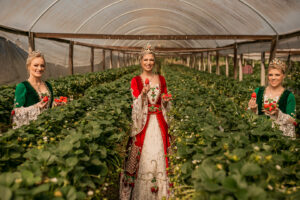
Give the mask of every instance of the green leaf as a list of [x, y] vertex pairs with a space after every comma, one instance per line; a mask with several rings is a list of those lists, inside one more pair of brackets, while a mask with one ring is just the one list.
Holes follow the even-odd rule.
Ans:
[[238, 188], [238, 185], [236, 181], [233, 177], [229, 176], [230, 177], [226, 177], [223, 182], [222, 184], [225, 189], [231, 192], [235, 192]]
[[48, 191], [50, 186], [49, 184], [45, 184], [41, 185], [33, 189], [32, 190], [31, 192], [33, 196], [40, 193]]
[[67, 166], [73, 167], [74, 166], [78, 163], [78, 161], [77, 157], [70, 157], [66, 159], [66, 162]]
[[11, 192], [10, 188], [3, 186], [0, 185], [0, 188], [1, 200], [10, 200], [12, 196], [12, 190]]
[[246, 176], [255, 176], [261, 174], [261, 169], [257, 164], [251, 163], [248, 163], [244, 164], [244, 165], [241, 170], [241, 173]]

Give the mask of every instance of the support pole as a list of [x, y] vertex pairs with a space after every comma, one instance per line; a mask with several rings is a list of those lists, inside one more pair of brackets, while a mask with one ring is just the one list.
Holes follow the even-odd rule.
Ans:
[[243, 59], [243, 54], [240, 54], [239, 63], [239, 81], [242, 81], [243, 79], [243, 71], [242, 67]]
[[91, 72], [94, 72], [94, 47], [91, 47], [91, 54], [90, 58]]
[[208, 53], [208, 57], [207, 55], [208, 59], [208, 63], [209, 73], [212, 73], [211, 58], [211, 56], [209, 52]]
[[123, 54], [123, 67], [126, 67], [126, 59], [125, 55], [126, 55], [124, 51]]
[[120, 52], [118, 50], [118, 55], [117, 64], [117, 68], [120, 68]]
[[35, 51], [35, 42], [34, 33], [30, 32], [29, 33], [28, 39], [29, 47], [28, 52], [31, 53], [33, 51]]
[[220, 71], [219, 60], [219, 51], [216, 51], [216, 74], [219, 75], [220, 75]]
[[73, 61], [73, 49], [74, 51], [73, 45], [74, 47], [74, 42], [72, 41], [70, 41], [69, 48], [69, 69], [70, 75], [73, 75], [74, 74]]
[[201, 56], [201, 66], [200, 70], [203, 71], [204, 71], [204, 56], [202, 51]]
[[229, 77], [229, 69], [228, 56], [225, 57], [226, 73], [226, 77]]
[[235, 42], [234, 47], [234, 56], [233, 60], [234, 66], [234, 79], [237, 79], [238, 71], [238, 66], [237, 51], [237, 45]]
[[261, 86], [265, 86], [265, 52], [262, 52], [261, 55]]
[[105, 62], [106, 60], [105, 49], [103, 49], [102, 54], [103, 59], [102, 62], [102, 66], [104, 71], [105, 69], [106, 65], [105, 67], [106, 64]]
[[269, 64], [276, 56], [276, 53], [278, 41], [279, 36], [277, 35], [275, 36], [274, 37], [272, 40], [271, 45], [269, 60]]
[[111, 49], [110, 52], [110, 64], [109, 62], [110, 66], [110, 69], [114, 68], [113, 67], [112, 58], [113, 60], [112, 56], [113, 58], [113, 53]]

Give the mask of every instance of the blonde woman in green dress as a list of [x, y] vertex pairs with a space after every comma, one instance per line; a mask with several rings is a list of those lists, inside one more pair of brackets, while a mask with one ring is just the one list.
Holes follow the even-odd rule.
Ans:
[[248, 103], [248, 107], [254, 112], [260, 115], [264, 114], [268, 116], [273, 119], [275, 124], [279, 125], [279, 130], [283, 131], [283, 135], [288, 136], [294, 138], [296, 137], [295, 132], [294, 120], [296, 111], [295, 110], [296, 104], [295, 97], [292, 92], [284, 88], [282, 84], [285, 77], [286, 68], [286, 64], [276, 58], [270, 62], [268, 69], [268, 83], [267, 87], [260, 87], [255, 89], [256, 97], [252, 97]]
[[43, 73], [45, 72], [45, 61], [44, 57], [42, 53], [37, 51], [32, 51], [34, 52], [29, 53], [26, 63], [27, 68], [29, 76], [27, 80], [20, 83], [16, 86], [14, 102], [14, 109], [12, 112], [13, 128], [18, 128], [25, 124], [29, 124], [30, 121], [37, 119], [37, 116], [47, 109], [52, 107], [53, 99], [53, 92], [52, 87], [50, 83], [42, 80]]

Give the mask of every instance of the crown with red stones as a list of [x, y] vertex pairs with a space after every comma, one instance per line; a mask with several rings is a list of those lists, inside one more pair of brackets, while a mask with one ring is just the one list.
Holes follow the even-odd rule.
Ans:
[[269, 69], [270, 67], [273, 68], [282, 70], [283, 73], [285, 73], [286, 69], [287, 68], [285, 63], [277, 58], [274, 58], [269, 64]]
[[142, 48], [141, 55], [151, 54], [155, 54], [155, 53], [150, 43], [147, 43], [143, 49]]

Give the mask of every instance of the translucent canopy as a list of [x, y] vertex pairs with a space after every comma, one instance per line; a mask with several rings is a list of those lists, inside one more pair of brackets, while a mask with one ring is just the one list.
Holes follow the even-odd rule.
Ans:
[[[0, 15], [0, 25], [25, 31], [51, 33], [81, 33], [135, 35], [271, 35], [291, 33], [300, 30], [300, 0], [294, 0], [183, 0], [96, 0], [28, 0], [24, 1], [16, 0], [0, 0], [0, 6], [1, 10]], [[218, 47], [234, 43], [234, 40], [190, 40], [186, 41], [182, 40], [169, 40], [165, 41], [153, 41], [155, 46], [168, 47], [176, 47], [211, 48]], [[134, 40], [110, 40], [88, 39], [75, 39], [73, 40], [102, 45], [133, 46], [143, 46], [146, 41]]]

